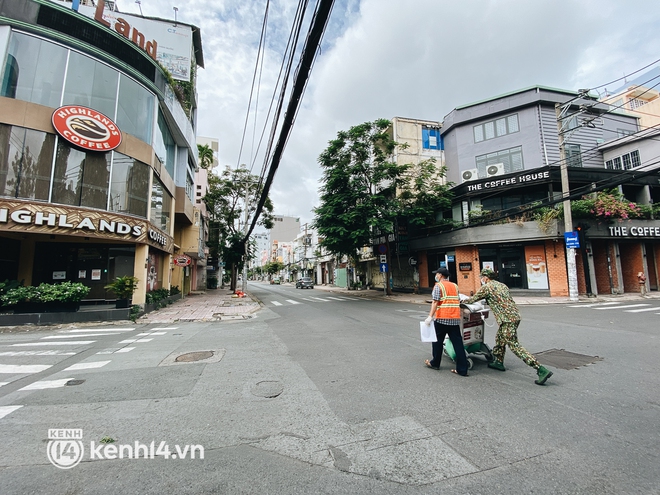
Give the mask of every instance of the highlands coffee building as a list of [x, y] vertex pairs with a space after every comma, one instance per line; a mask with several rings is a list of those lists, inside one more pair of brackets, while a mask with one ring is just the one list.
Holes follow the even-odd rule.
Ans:
[[172, 263], [173, 255], [182, 254], [180, 246], [186, 235], [177, 225], [193, 225], [193, 179], [197, 161], [195, 138], [195, 101], [188, 102], [186, 108], [176, 99], [160, 62], [175, 79], [194, 82], [194, 67], [203, 65], [199, 30], [193, 26], [157, 19], [150, 19], [104, 10], [104, 1], [73, 11], [71, 3], [42, 0], [0, 0], [0, 259], [0, 280], [22, 280], [27, 285], [70, 280], [90, 286], [89, 300], [115, 299], [103, 287], [118, 276], [135, 275], [140, 281], [133, 303], [144, 303], [146, 291], [182, 282], [186, 271]]

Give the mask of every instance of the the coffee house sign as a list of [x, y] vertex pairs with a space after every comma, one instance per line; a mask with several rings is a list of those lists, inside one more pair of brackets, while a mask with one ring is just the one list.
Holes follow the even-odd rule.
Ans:
[[660, 237], [660, 226], [635, 226], [629, 227], [625, 226], [619, 227], [610, 226], [609, 229], [610, 236], [615, 237]]
[[521, 174], [506, 178], [490, 180], [482, 183], [474, 184], [468, 184], [467, 187], [468, 192], [482, 191], [508, 187], [521, 184], [526, 184], [544, 181], [550, 179], [550, 171], [545, 171], [541, 172], [533, 172], [521, 173]]

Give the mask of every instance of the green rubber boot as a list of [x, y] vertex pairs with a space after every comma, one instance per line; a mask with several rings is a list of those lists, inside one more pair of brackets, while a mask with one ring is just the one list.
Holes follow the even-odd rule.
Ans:
[[488, 363], [488, 367], [494, 369], [501, 371], [506, 371], [506, 370], [502, 362], [496, 360], [492, 360], [494, 361]]
[[537, 369], [538, 379], [534, 381], [538, 385], [544, 385], [547, 380], [553, 375], [553, 372], [552, 372], [543, 366], [540, 366], [538, 370]]

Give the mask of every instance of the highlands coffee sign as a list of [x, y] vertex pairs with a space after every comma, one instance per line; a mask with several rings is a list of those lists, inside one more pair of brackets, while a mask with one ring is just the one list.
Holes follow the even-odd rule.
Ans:
[[44, 234], [63, 236], [82, 236], [91, 238], [149, 244], [160, 249], [171, 253], [173, 249], [173, 238], [153, 228], [147, 221], [108, 212], [92, 211], [79, 208], [55, 205], [45, 205], [25, 203], [17, 201], [0, 201], [0, 231], [19, 233]]
[[52, 124], [59, 135], [76, 146], [91, 151], [109, 151], [115, 149], [121, 144], [122, 138], [120, 130], [110, 118], [99, 112], [83, 106], [73, 105], [67, 105], [56, 109], [52, 115]]

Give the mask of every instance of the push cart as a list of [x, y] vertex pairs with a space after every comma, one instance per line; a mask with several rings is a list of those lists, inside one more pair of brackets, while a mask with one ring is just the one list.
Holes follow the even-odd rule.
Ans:
[[[463, 338], [464, 351], [466, 354], [468, 365], [468, 369], [472, 369], [473, 365], [473, 358], [476, 356], [481, 356], [485, 358], [487, 362], [492, 362], [494, 358], [490, 347], [484, 343], [484, 338], [485, 320], [489, 315], [489, 310], [484, 308], [481, 303], [469, 304], [461, 303], [461, 331]], [[447, 336], [444, 341], [443, 350], [444, 354], [455, 361], [456, 356], [456, 352], [451, 342]]]

